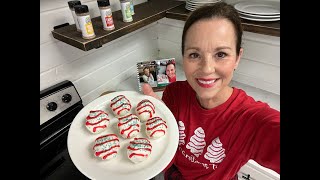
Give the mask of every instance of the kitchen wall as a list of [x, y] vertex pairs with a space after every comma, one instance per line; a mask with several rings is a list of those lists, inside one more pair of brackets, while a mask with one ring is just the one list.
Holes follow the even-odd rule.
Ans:
[[[74, 24], [71, 13], [67, 5], [67, 0], [40, 0], [40, 91], [64, 80], [69, 80], [74, 83], [85, 105], [95, 99], [103, 92], [114, 89], [117, 84], [135, 75], [136, 71], [135, 63], [139, 61], [153, 59], [159, 57], [175, 57], [180, 64], [181, 62], [181, 52], [180, 47], [182, 30], [184, 21], [169, 19], [165, 18], [104, 45], [100, 48], [91, 50], [86, 52], [59, 41], [53, 38], [51, 32], [54, 26], [66, 23]], [[278, 94], [280, 94], [280, 38], [253, 33], [245, 32], [243, 40], [244, 54], [239, 66], [235, 73], [234, 80]], [[91, 17], [95, 17], [99, 16], [99, 11], [95, 0], [82, 1], [82, 4], [88, 5]], [[118, 0], [110, 0], [112, 10], [116, 11], [120, 9], [120, 5]], [[135, 0], [133, 4], [139, 4], [147, 0]]]
[[[40, 0], [40, 5], [40, 90], [44, 89], [64, 80], [69, 80], [74, 83], [85, 105], [99, 96], [102, 92], [113, 89], [118, 83], [123, 81], [133, 75], [136, 71], [135, 63], [138, 61], [152, 59], [158, 57], [157, 37], [154, 28], [157, 23], [151, 24], [143, 28], [133, 32], [102, 46], [103, 47], [86, 52], [59, 41], [53, 38], [51, 32], [54, 26], [66, 23], [74, 24], [71, 13], [67, 4], [67, 0], [59, 1]], [[91, 17], [95, 17], [99, 16], [99, 10], [95, 0], [90, 1], [80, 1], [84, 4], [88, 5]], [[120, 5], [118, 0], [110, 0], [112, 11], [120, 10]], [[134, 5], [145, 1], [134, 0]]]

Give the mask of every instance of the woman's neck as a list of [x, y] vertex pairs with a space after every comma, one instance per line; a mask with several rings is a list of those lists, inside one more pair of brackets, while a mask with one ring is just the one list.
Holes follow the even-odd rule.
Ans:
[[197, 99], [201, 106], [206, 109], [211, 109], [216, 107], [222, 104], [227, 101], [232, 94], [234, 88], [227, 86], [219, 92], [213, 98], [207, 99], [201, 99], [197, 94]]

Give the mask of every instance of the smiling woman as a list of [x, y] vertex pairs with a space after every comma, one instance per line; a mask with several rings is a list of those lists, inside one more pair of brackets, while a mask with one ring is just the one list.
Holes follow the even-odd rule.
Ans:
[[[280, 173], [280, 113], [266, 103], [255, 100], [243, 90], [229, 85], [232, 79], [234, 71], [238, 66], [243, 52], [241, 45], [242, 33], [241, 21], [237, 12], [232, 5], [222, 2], [203, 7], [193, 11], [185, 23], [182, 36], [183, 69], [187, 80], [174, 82], [167, 86], [162, 97], [163, 102], [167, 105], [176, 118], [179, 129], [179, 146], [171, 163], [164, 171], [165, 179], [215, 179], [224, 180], [237, 179], [237, 173], [242, 166], [252, 159], [261, 165]], [[157, 97], [150, 87], [146, 84], [141, 88], [145, 94]]]

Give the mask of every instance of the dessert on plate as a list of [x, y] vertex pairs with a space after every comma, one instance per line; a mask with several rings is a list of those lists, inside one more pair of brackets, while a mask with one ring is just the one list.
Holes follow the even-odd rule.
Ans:
[[138, 103], [136, 109], [136, 114], [141, 121], [144, 122], [148, 120], [149, 118], [153, 117], [153, 116], [155, 113], [155, 107], [153, 103], [149, 100], [148, 99], [144, 99]]
[[134, 138], [134, 140], [132, 140], [127, 148], [127, 155], [130, 160], [134, 163], [138, 163], [146, 160], [150, 155], [152, 150], [152, 146], [150, 142], [147, 138]]
[[135, 115], [130, 113], [130, 114], [120, 117], [118, 117], [119, 123], [118, 121], [118, 126], [120, 135], [124, 138], [129, 139], [136, 136], [140, 131], [140, 122], [139, 118]]
[[94, 153], [95, 157], [99, 157], [103, 160], [110, 160], [116, 157], [119, 149], [120, 147], [119, 139], [117, 135], [115, 134], [108, 134], [106, 135], [102, 135], [95, 139], [95, 143], [93, 147]]
[[147, 120], [146, 125], [146, 133], [149, 138], [153, 138], [154, 139], [159, 138], [165, 135], [167, 130], [167, 127], [165, 119], [164, 121], [161, 117], [155, 116], [157, 117], [150, 118]]
[[123, 116], [130, 113], [131, 107], [132, 107], [130, 101], [123, 95], [118, 95], [111, 100], [110, 107], [113, 113], [116, 117]]
[[96, 134], [101, 132], [105, 130], [109, 125], [110, 120], [107, 113], [101, 110], [91, 110], [86, 118], [85, 125], [90, 132]]

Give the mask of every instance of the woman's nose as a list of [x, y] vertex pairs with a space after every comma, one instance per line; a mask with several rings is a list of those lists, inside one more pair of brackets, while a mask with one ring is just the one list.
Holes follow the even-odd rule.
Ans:
[[200, 66], [201, 64], [201, 69], [203, 72], [204, 73], [209, 74], [215, 71], [215, 63], [211, 56], [209, 55], [205, 56], [202, 60]]

